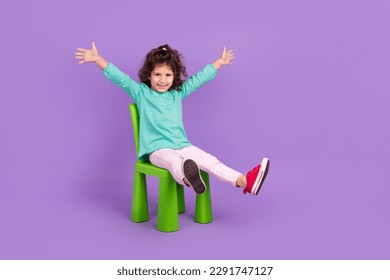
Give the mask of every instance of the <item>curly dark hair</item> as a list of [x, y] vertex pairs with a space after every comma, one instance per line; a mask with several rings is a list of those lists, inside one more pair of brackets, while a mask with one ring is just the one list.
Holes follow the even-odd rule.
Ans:
[[141, 82], [151, 87], [150, 78], [151, 73], [154, 69], [156, 65], [165, 64], [170, 67], [173, 73], [173, 83], [171, 88], [176, 90], [180, 90], [183, 83], [188, 76], [184, 63], [182, 61], [182, 55], [176, 50], [171, 48], [169, 45], [165, 44], [153, 49], [146, 55], [143, 66], [139, 71], [138, 75]]

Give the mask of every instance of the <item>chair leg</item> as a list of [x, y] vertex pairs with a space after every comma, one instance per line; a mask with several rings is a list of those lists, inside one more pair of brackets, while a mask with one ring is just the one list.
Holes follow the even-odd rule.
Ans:
[[199, 195], [196, 196], [195, 217], [195, 222], [201, 223], [203, 224], [212, 222], [212, 213], [211, 198], [210, 189], [209, 176], [207, 172], [201, 171], [201, 175], [206, 185], [206, 190], [203, 194]]
[[168, 232], [177, 231], [179, 228], [178, 213], [177, 192], [176, 181], [172, 178], [160, 178], [160, 182], [158, 198], [158, 207], [157, 228], [159, 231]]
[[177, 188], [177, 195], [178, 209], [178, 213], [180, 214], [185, 212], [185, 204], [184, 189], [182, 185], [178, 184], [176, 184]]
[[148, 205], [147, 193], [146, 184], [146, 180], [145, 175], [138, 172], [134, 172], [133, 197], [132, 195], [132, 207], [131, 220], [135, 222], [144, 222], [149, 220]]

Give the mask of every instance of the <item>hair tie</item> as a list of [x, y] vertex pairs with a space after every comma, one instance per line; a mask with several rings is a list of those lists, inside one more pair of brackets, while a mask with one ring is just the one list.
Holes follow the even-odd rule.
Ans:
[[162, 49], [162, 50], [167, 51], [165, 47], [163, 48]]

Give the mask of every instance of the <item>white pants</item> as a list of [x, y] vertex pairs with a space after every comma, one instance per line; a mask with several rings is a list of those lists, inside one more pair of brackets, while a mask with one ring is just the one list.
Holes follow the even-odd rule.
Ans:
[[192, 159], [197, 163], [200, 169], [214, 176], [220, 180], [236, 186], [236, 182], [241, 173], [234, 170], [221, 163], [217, 158], [195, 146], [188, 146], [181, 149], [170, 149], [164, 148], [156, 151], [149, 155], [149, 159], [152, 164], [169, 170], [173, 177], [179, 184], [183, 185], [183, 178], [185, 177], [182, 171], [182, 162], [186, 159]]

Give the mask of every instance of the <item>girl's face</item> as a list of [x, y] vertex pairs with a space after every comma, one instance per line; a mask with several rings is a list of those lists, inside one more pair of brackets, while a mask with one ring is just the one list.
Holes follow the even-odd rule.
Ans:
[[165, 64], [160, 64], [155, 66], [155, 67], [151, 73], [149, 79], [151, 83], [151, 88], [156, 91], [159, 92], [165, 92], [169, 90], [173, 83], [173, 80], [174, 76], [173, 72], [169, 66]]

